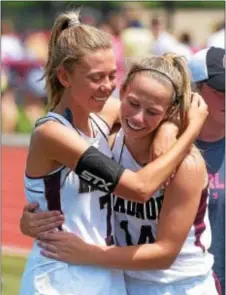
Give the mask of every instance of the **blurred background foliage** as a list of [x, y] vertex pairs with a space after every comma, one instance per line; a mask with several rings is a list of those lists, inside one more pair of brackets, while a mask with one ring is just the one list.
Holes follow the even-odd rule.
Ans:
[[[37, 29], [42, 29], [43, 27], [48, 29], [52, 28], [53, 20], [57, 14], [63, 10], [68, 9], [76, 8], [80, 6], [88, 6], [100, 10], [103, 14], [107, 14], [110, 10], [120, 8], [123, 4], [128, 5], [129, 1], [62, 1], [1, 1], [2, 15], [5, 19], [10, 16], [12, 20], [16, 25], [18, 31], [21, 31], [27, 28], [28, 22], [30, 23], [30, 27], [34, 27]], [[224, 1], [185, 1], [149, 1], [143, 2], [143, 5], [148, 8], [163, 8], [167, 10], [172, 11], [179, 8], [196, 9], [210, 9], [215, 8], [220, 9], [220, 8], [224, 9], [225, 3]], [[30, 15], [30, 18], [27, 16]]]

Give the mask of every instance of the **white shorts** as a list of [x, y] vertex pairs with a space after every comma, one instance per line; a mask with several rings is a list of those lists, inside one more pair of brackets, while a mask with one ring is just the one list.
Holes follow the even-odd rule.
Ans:
[[127, 289], [127, 295], [219, 295], [219, 294], [216, 288], [215, 280], [213, 276], [212, 271], [211, 274], [202, 277], [194, 278], [178, 283], [170, 284], [164, 284], [148, 283], [148, 282], [131, 278], [132, 277], [125, 276], [125, 280]]
[[52, 260], [52, 262], [44, 265], [32, 265], [28, 263], [21, 282], [20, 295], [90, 295], [88, 294], [97, 295], [126, 295], [126, 291], [124, 277], [121, 271], [112, 270], [96, 267], [88, 266], [72, 265]]

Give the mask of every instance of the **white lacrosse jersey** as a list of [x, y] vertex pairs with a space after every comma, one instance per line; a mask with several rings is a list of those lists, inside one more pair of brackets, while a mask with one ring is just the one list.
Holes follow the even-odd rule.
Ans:
[[[30, 177], [25, 174], [25, 193], [28, 202], [38, 202], [40, 206], [40, 211], [51, 210], [60, 210], [64, 214], [65, 220], [61, 230], [74, 233], [88, 243], [98, 245], [108, 245], [114, 243], [112, 223], [113, 214], [112, 207], [112, 196], [98, 190], [94, 190], [78, 177], [75, 172], [68, 168], [63, 166], [48, 175], [38, 178]], [[64, 263], [43, 257], [40, 253], [40, 249], [35, 240], [23, 278], [21, 295], [30, 294], [39, 294], [82, 295], [92, 294], [105, 295], [120, 295], [125, 293], [124, 278], [121, 271], [89, 266], [78, 266]], [[109, 157], [113, 157], [107, 141], [110, 129], [103, 120], [96, 115], [91, 114], [90, 119], [95, 136], [96, 137], [90, 138], [77, 129], [78, 133], [88, 142]], [[63, 116], [50, 111], [46, 116], [38, 121], [39, 125], [49, 120], [57, 121], [69, 128], [74, 128]], [[34, 283], [28, 289], [29, 281]]]
[[[213, 264], [213, 257], [208, 251], [211, 241], [211, 234], [208, 216], [208, 189], [204, 189], [202, 194], [197, 214], [193, 224], [181, 250], [175, 261], [169, 269], [165, 270], [125, 271], [125, 275], [135, 279], [147, 281], [153, 283], [166, 284], [194, 277], [206, 275], [210, 271]], [[121, 246], [142, 244], [155, 242], [159, 216], [161, 209], [164, 196], [164, 189], [159, 189], [147, 202], [143, 204], [122, 199], [114, 195], [115, 231], [117, 243]], [[124, 167], [133, 171], [136, 171], [142, 168], [137, 163], [125, 145], [123, 130], [121, 129], [116, 136], [112, 150], [114, 159]]]

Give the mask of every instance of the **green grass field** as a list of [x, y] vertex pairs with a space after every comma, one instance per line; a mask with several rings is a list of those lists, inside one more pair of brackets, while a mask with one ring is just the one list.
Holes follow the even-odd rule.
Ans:
[[21, 278], [24, 268], [26, 260], [26, 258], [13, 255], [2, 255], [1, 259], [2, 265], [1, 269], [2, 273], [2, 290], [1, 294], [4, 295], [17, 295], [19, 294], [20, 282]]

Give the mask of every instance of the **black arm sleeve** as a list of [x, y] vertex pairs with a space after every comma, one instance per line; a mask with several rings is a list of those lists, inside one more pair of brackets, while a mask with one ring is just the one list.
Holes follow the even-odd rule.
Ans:
[[118, 183], [121, 176], [125, 169], [121, 166], [115, 161], [109, 158], [92, 146], [90, 146], [81, 156], [75, 169], [76, 174], [82, 179], [87, 182], [90, 186], [94, 188], [108, 193], [113, 192]]

